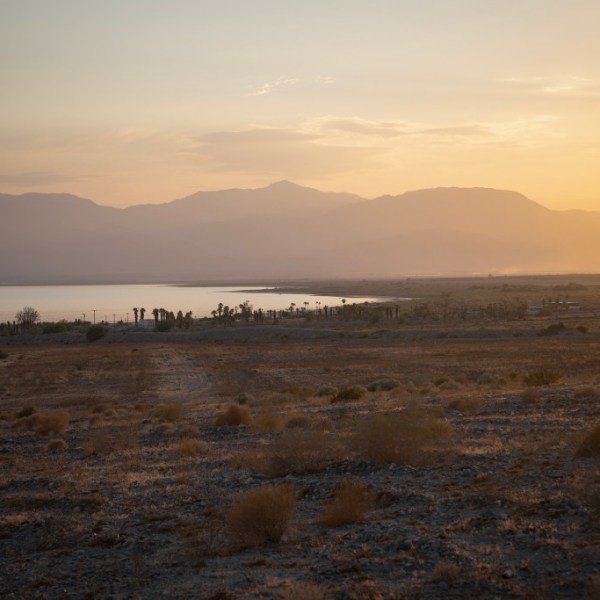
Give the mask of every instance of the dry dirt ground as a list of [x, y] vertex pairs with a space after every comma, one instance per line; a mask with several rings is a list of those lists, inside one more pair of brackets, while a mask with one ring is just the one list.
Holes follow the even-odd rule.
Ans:
[[[24, 337], [0, 346], [0, 585], [2, 598], [532, 598], [600, 598], [599, 456], [577, 456], [585, 436], [600, 419], [600, 333], [567, 331], [551, 337], [528, 336], [505, 328], [495, 331], [418, 331], [357, 326], [312, 332], [307, 330], [268, 327], [202, 335], [138, 334], [109, 337], [90, 345], [84, 341], [35, 344]], [[295, 503], [289, 514], [277, 504], [260, 505], [237, 521], [231, 516], [250, 492], [270, 486], [290, 492]], [[331, 503], [336, 488], [343, 480], [353, 481], [355, 512]], [[333, 526], [322, 521], [327, 510], [341, 513], [349, 522]], [[349, 386], [362, 386], [355, 400], [333, 395]], [[284, 520], [278, 534], [260, 538], [276, 519]], [[234, 407], [218, 427], [214, 421], [231, 403]], [[245, 424], [229, 425], [238, 416]]]

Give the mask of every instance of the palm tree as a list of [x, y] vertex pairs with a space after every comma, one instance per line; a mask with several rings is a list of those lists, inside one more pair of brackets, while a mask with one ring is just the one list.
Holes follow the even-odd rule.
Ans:
[[158, 326], [159, 313], [159, 309], [158, 308], [154, 308], [152, 311], [155, 321], [155, 325]]
[[135, 325], [137, 328], [138, 322], [138, 308], [134, 307], [133, 309], [134, 315]]
[[144, 316], [146, 311], [146, 309], [142, 307], [141, 309], [140, 307], [140, 320], [144, 320]]

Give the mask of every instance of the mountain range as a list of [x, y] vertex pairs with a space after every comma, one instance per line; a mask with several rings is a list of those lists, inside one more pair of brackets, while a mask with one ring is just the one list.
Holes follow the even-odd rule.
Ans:
[[551, 210], [515, 192], [483, 188], [446, 188], [428, 189], [368, 200], [352, 194], [328, 193], [282, 181], [263, 188], [200, 192], [168, 203], [120, 208], [107, 207], [69, 194], [0, 194], [0, 280], [1, 284], [202, 281], [248, 281], [262, 279], [474, 274], [479, 273], [596, 272], [600, 269], [600, 212]]

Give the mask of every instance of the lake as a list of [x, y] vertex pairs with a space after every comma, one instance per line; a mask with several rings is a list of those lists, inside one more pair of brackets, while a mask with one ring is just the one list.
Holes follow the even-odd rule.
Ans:
[[[146, 318], [152, 318], [152, 308], [164, 308], [175, 313], [179, 310], [185, 313], [191, 310], [195, 318], [207, 316], [221, 303], [233, 307], [247, 301], [256, 309], [271, 310], [287, 309], [291, 303], [314, 311], [319, 302], [321, 307], [342, 305], [342, 297], [309, 295], [300, 291], [296, 293], [261, 292], [265, 287], [188, 287], [164, 284], [131, 284], [127, 285], [69, 285], [47, 286], [0, 286], [0, 321], [13, 320], [17, 311], [26, 306], [32, 306], [40, 313], [41, 321], [51, 321], [83, 319], [91, 322], [95, 321], [120, 322], [133, 322], [133, 307], [146, 308]], [[347, 297], [347, 303], [382, 300], [374, 297]]]

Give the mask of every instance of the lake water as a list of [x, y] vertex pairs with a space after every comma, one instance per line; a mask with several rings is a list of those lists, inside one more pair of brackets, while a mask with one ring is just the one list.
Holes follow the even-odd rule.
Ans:
[[[133, 321], [133, 307], [146, 308], [146, 318], [152, 318], [152, 308], [164, 308], [175, 313], [180, 309], [184, 314], [191, 310], [196, 318], [207, 316], [221, 303], [234, 308], [247, 300], [255, 309], [272, 310], [287, 309], [292, 302], [298, 307], [305, 307], [313, 311], [320, 301], [321, 307], [341, 305], [341, 297], [311, 295], [300, 292], [296, 293], [258, 292], [265, 288], [219, 287], [188, 287], [154, 284], [132, 284], [128, 285], [72, 285], [50, 286], [0, 286], [0, 321], [14, 320], [17, 311], [26, 306], [32, 306], [40, 313], [41, 321], [50, 321], [83, 319], [89, 321], [94, 321], [94, 308], [96, 321], [117, 322], [121, 320], [128, 322]], [[379, 299], [366, 297], [347, 297], [347, 303], [373, 301]]]

